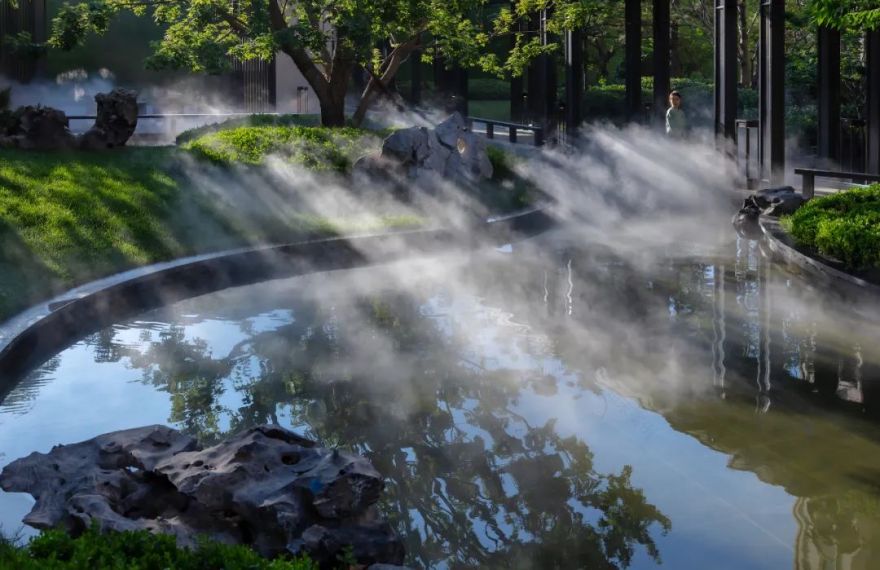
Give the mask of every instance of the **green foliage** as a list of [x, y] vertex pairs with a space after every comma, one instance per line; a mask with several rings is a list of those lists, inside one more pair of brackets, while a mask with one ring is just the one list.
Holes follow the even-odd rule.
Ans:
[[875, 0], [810, 0], [810, 12], [815, 22], [821, 25], [825, 25], [841, 29], [864, 31], [880, 28], [880, 7]]
[[178, 548], [173, 537], [166, 535], [155, 535], [147, 532], [101, 533], [94, 528], [74, 539], [61, 530], [46, 531], [22, 547], [17, 547], [7, 542], [0, 542], [0, 567], [21, 570], [93, 570], [165, 569], [186, 570], [214, 570], [220, 568], [227, 570], [317, 570], [318, 566], [306, 558], [281, 558], [269, 561], [247, 547], [227, 545], [204, 540], [193, 550]]
[[816, 249], [823, 254], [839, 259], [849, 268], [857, 270], [880, 268], [880, 184], [863, 189], [855, 189], [812, 200], [802, 207], [793, 215], [783, 219], [783, 224], [799, 244]]
[[199, 156], [219, 164], [241, 163], [255, 165], [263, 164], [268, 156], [278, 156], [293, 163], [315, 170], [330, 170], [342, 173], [348, 172], [356, 159], [366, 153], [381, 148], [381, 137], [374, 132], [348, 127], [332, 129], [321, 127], [275, 126], [251, 126], [220, 130], [202, 136], [185, 143], [183, 147]]
[[314, 127], [319, 125], [320, 121], [318, 115], [277, 115], [253, 114], [195, 128], [183, 132], [176, 137], [176, 143], [180, 145], [205, 135], [223, 130], [227, 130], [239, 127], [266, 126], [293, 126]]

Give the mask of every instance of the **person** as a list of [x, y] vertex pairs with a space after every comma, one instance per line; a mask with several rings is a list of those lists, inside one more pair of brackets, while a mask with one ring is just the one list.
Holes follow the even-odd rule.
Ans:
[[682, 138], [686, 135], [687, 123], [686, 116], [682, 108], [682, 99], [681, 94], [677, 91], [672, 91], [669, 96], [669, 100], [670, 106], [666, 114], [666, 132], [669, 137]]

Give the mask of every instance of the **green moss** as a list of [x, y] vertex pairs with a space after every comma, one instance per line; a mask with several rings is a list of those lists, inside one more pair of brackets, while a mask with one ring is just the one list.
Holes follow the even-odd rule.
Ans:
[[839, 259], [850, 269], [863, 270], [880, 268], [880, 184], [862, 189], [855, 189], [812, 200], [799, 209], [795, 214], [782, 220], [783, 227], [792, 235], [799, 244], [815, 249], [825, 255]]
[[213, 570], [221, 568], [228, 570], [317, 570], [318, 566], [306, 558], [281, 558], [270, 561], [261, 557], [251, 549], [241, 546], [231, 546], [203, 540], [197, 548], [191, 550], [178, 548], [173, 537], [165, 535], [154, 535], [147, 532], [133, 532], [101, 534], [93, 529], [76, 538], [72, 538], [64, 532], [55, 530], [45, 532], [23, 546], [17, 547], [9, 541], [0, 541], [0, 568], [14, 568], [20, 570], [68, 569], [73, 570], [119, 570], [140, 569]]
[[296, 164], [318, 171], [329, 170], [342, 173], [349, 171], [355, 160], [363, 155], [381, 149], [382, 137], [375, 132], [352, 128], [337, 128], [307, 127], [291, 125], [272, 125], [268, 126], [248, 126], [222, 130], [203, 135], [184, 144], [183, 148], [215, 163], [226, 165], [236, 163], [255, 165], [263, 164], [269, 156], [277, 156]]

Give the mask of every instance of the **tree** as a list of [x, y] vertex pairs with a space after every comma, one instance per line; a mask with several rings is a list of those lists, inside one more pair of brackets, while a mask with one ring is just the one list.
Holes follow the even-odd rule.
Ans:
[[[559, 49], [557, 43], [543, 44], [536, 31], [518, 32], [516, 23], [540, 12], [548, 15], [548, 31], [557, 34], [584, 21], [589, 10], [603, 6], [602, 0], [521, 0], [500, 3], [492, 0], [220, 0], [91, 0], [81, 3], [65, 3], [53, 20], [49, 47], [69, 49], [81, 43], [88, 34], [106, 32], [117, 12], [124, 10], [152, 17], [167, 29], [147, 63], [154, 68], [173, 68], [216, 73], [228, 68], [232, 59], [272, 58], [278, 51], [290, 56], [321, 102], [322, 124], [335, 127], [345, 123], [345, 101], [352, 75], [358, 65], [367, 71], [370, 79], [361, 95], [353, 119], [356, 125], [363, 119], [369, 106], [380, 95], [390, 95], [388, 88], [404, 61], [418, 53], [427, 58], [428, 50], [446, 62], [465, 67], [477, 67], [498, 75], [519, 75], [533, 57]], [[491, 53], [487, 46], [494, 38], [513, 35], [515, 45], [505, 59]]]
[[814, 20], [820, 25], [826, 25], [834, 28], [861, 31], [874, 30], [880, 28], [880, 8], [876, 0], [812, 0], [810, 6]]

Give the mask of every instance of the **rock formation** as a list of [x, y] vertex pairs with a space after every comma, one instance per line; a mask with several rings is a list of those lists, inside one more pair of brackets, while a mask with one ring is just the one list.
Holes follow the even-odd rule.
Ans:
[[165, 426], [151, 426], [105, 434], [77, 444], [54, 447], [48, 454], [36, 453], [10, 463], [0, 474], [0, 487], [7, 492], [28, 492], [37, 502], [23, 522], [40, 530], [60, 526], [76, 536], [95, 522], [104, 531], [146, 530], [174, 535], [182, 546], [191, 546], [202, 534], [222, 542], [248, 545], [269, 558], [285, 552], [306, 553], [323, 566], [333, 566], [348, 547], [360, 564], [402, 564], [404, 553], [402, 543], [375, 505], [384, 487], [383, 479], [366, 459], [356, 455], [319, 447], [317, 443], [275, 425], [255, 427], [212, 447], [202, 450], [194, 439]]
[[733, 224], [741, 236], [753, 239], [760, 237], [762, 233], [758, 225], [758, 219], [761, 215], [765, 215], [777, 217], [792, 214], [805, 202], [804, 198], [791, 187], [784, 187], [764, 189], [752, 194], [746, 198], [740, 211], [734, 216]]
[[387, 174], [387, 170], [395, 170], [404, 174], [408, 179], [431, 183], [439, 178], [457, 181], [477, 181], [492, 178], [493, 168], [488, 156], [486, 140], [470, 131], [463, 117], [456, 112], [432, 130], [424, 127], [413, 127], [396, 131], [384, 141], [381, 156], [361, 159], [355, 166], [356, 171], [377, 178]]
[[97, 116], [94, 126], [81, 136], [79, 140], [79, 147], [87, 149], [99, 149], [120, 147], [124, 145], [134, 133], [137, 125], [138, 115], [137, 95], [134, 91], [118, 88], [107, 94], [97, 94], [95, 98], [97, 105]]
[[137, 96], [135, 92], [118, 88], [107, 94], [96, 94], [97, 110], [96, 121], [93, 127], [78, 138], [69, 131], [69, 120], [63, 111], [49, 107], [37, 106], [25, 106], [12, 111], [3, 111], [0, 115], [0, 147], [45, 150], [61, 150], [73, 148], [102, 149], [123, 146], [133, 134], [137, 124]]

